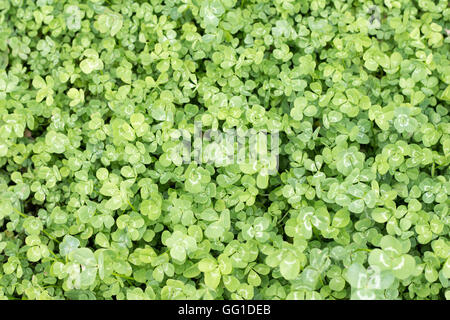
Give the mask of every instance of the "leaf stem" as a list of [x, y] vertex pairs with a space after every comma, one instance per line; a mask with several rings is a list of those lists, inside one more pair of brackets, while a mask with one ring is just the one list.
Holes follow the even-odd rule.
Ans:
[[324, 286], [324, 283], [322, 278], [322, 274], [319, 275], [319, 279], [320, 281], [322, 286]]
[[134, 207], [129, 200], [128, 198], [127, 201], [129, 205], [132, 209], [132, 210], [137, 211]]
[[41, 231], [51, 239], [58, 243], [59, 245], [60, 241], [55, 238], [49, 234], [49, 233], [44, 230]]
[[[58, 240], [47, 232], [48, 231], [42, 230], [43, 233], [47, 236], [54, 241], [58, 243], [60, 243], [60, 241]], [[13, 206], [13, 210], [17, 213], [21, 215], [22, 217], [27, 218], [31, 216], [25, 214], [21, 212], [15, 208]]]
[[123, 275], [113, 272], [112, 275], [123, 278], [129, 280], [135, 281], [135, 280], [134, 278]]
[[55, 260], [59, 262], [64, 263], [64, 261], [59, 258], [51, 249], [47, 248], [51, 254], [55, 257]]
[[15, 208], [13, 206], [13, 210], [17, 213], [21, 215], [22, 217], [27, 218], [30, 216], [26, 215]]
[[288, 214], [290, 212], [287, 211], [283, 216], [277, 223], [278, 226]]

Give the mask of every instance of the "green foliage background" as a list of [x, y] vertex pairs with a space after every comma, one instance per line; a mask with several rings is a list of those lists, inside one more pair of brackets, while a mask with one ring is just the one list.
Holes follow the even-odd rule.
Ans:
[[[0, 5], [0, 299], [450, 299], [449, 193], [450, 118], [449, 7], [447, 0], [301, 0], [134, 0], [1, 0]], [[262, 163], [254, 167], [182, 164], [174, 151], [173, 135], [181, 128], [193, 132], [194, 121], [201, 121], [205, 128], [245, 128], [281, 130], [280, 166], [277, 175], [262, 175]]]

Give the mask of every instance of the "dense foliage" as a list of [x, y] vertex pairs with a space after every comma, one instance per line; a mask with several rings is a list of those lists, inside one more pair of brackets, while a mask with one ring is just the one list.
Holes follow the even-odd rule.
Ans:
[[[450, 214], [450, 123], [449, 4], [444, 0], [249, 0], [1, 0], [0, 5], [0, 299], [450, 299]], [[279, 171], [268, 175], [263, 163], [216, 165], [212, 163], [183, 163], [174, 149], [179, 128], [192, 133], [197, 120], [205, 129], [280, 130]]]

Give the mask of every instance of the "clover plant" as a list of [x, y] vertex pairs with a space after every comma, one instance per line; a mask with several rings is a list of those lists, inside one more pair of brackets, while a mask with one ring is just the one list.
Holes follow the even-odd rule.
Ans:
[[12, 0], [0, 2], [0, 299], [150, 299], [317, 299], [338, 300], [353, 299], [450, 300], [450, 60], [450, 8], [447, 0], [302, 0], [148, 0]]

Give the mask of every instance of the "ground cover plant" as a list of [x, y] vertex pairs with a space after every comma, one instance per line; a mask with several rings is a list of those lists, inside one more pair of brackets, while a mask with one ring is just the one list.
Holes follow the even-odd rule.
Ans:
[[[0, 5], [0, 299], [449, 299], [450, 255], [449, 231], [450, 81], [450, 8], [447, 0], [85, 0], [1, 0]], [[234, 129], [240, 137], [249, 130], [277, 133], [279, 145], [277, 152], [248, 163], [210, 161], [224, 148], [236, 146], [211, 139], [202, 140], [203, 154], [196, 144], [185, 162], [180, 153], [185, 135], [194, 135], [196, 122], [205, 130]], [[269, 155], [266, 149], [257, 147], [259, 156]]]

